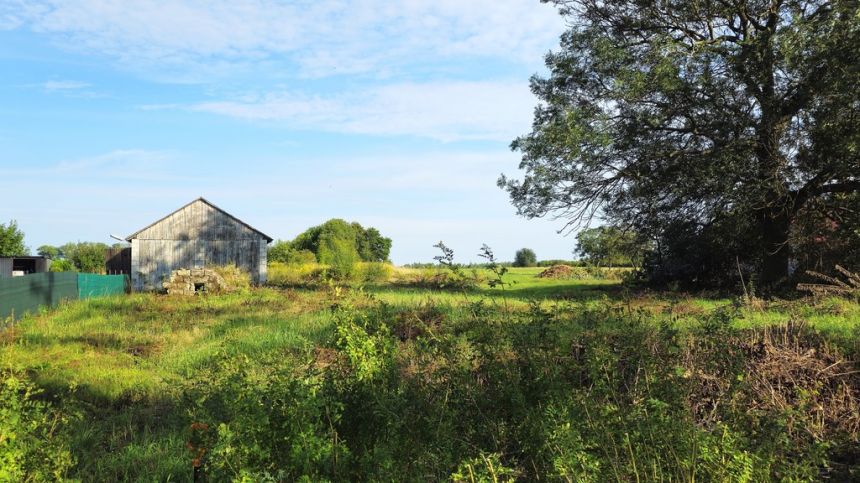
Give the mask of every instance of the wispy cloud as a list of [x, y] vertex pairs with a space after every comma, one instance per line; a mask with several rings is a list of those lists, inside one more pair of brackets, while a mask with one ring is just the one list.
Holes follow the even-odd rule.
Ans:
[[85, 82], [66, 80], [61, 80], [59, 81], [50, 81], [44, 82], [41, 86], [48, 92], [65, 91], [85, 89], [91, 86], [91, 84]]
[[53, 173], [64, 176], [95, 176], [106, 179], [153, 180], [164, 180], [170, 171], [171, 162], [175, 156], [168, 152], [137, 149], [119, 149], [99, 155], [71, 160], [63, 161], [53, 167]]
[[7, 177], [24, 179], [34, 176], [40, 176], [44, 180], [65, 181], [69, 179], [98, 179], [109, 183], [116, 180], [133, 181], [143, 181], [156, 180], [163, 181], [177, 177], [170, 174], [177, 159], [176, 155], [169, 152], [138, 149], [119, 149], [96, 155], [60, 161], [54, 164], [39, 168], [10, 169], [3, 172]]
[[0, 8], [0, 28], [24, 28], [50, 35], [67, 47], [98, 52], [131, 67], [145, 68], [170, 66], [192, 72], [208, 67], [210, 73], [237, 64], [243, 65], [276, 61], [296, 66], [302, 76], [321, 76], [361, 73], [377, 74], [407, 65], [417, 65], [452, 57], [492, 57], [533, 62], [557, 36], [564, 26], [553, 8], [533, 0], [449, 0], [421, 1], [359, 0], [352, 2], [337, 0], [300, 0], [288, 3], [271, 0], [236, 0], [228, 2], [213, 2], [201, 0], [34, 0], [27, 2], [8, 0]]
[[465, 140], [488, 140], [508, 142], [527, 128], [535, 100], [525, 82], [487, 81], [482, 82], [399, 83], [327, 97], [286, 92], [246, 97], [246, 99], [205, 102], [189, 106], [192, 110], [214, 113], [249, 120], [282, 122], [289, 127], [372, 135], [407, 135], [431, 138], [445, 142]]

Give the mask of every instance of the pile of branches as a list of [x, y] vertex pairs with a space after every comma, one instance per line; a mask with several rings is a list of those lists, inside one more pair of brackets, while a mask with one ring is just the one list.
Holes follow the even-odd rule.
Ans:
[[566, 265], [554, 265], [544, 270], [540, 274], [536, 275], [540, 278], [565, 279], [573, 277], [575, 271], [573, 267]]
[[846, 281], [817, 272], [813, 271], [806, 271], [807, 274], [820, 280], [827, 283], [804, 283], [798, 284], [797, 289], [801, 291], [809, 292], [816, 296], [837, 295], [851, 295], [860, 296], [860, 273], [852, 272], [836, 264], [835, 269], [846, 277]]
[[[689, 405], [698, 423], [710, 427], [731, 412], [749, 417], [757, 414], [781, 414], [785, 416], [788, 433], [795, 438], [805, 435], [821, 442], [840, 434], [854, 441], [860, 440], [860, 366], [857, 361], [844, 356], [801, 321], [792, 321], [784, 326], [776, 326], [731, 336], [717, 344], [707, 344], [695, 339], [686, 351], [684, 365], [690, 384]], [[743, 375], [743, 383], [738, 384], [737, 374]]]

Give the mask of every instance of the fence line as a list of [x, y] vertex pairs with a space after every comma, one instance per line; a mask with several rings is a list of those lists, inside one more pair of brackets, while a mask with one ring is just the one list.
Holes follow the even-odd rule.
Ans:
[[11, 316], [16, 320], [29, 312], [35, 312], [41, 307], [53, 307], [57, 305], [63, 300], [73, 300], [127, 293], [130, 285], [127, 275], [101, 275], [67, 272], [39, 273], [9, 278], [0, 278], [0, 322]]

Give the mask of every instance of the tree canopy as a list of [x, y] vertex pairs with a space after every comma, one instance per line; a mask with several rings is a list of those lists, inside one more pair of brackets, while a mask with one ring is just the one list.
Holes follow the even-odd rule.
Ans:
[[69, 242], [58, 248], [63, 257], [71, 262], [77, 271], [91, 273], [105, 273], [105, 261], [106, 252], [110, 247], [106, 244], [99, 242]]
[[537, 257], [535, 253], [532, 249], [527, 248], [523, 248], [516, 251], [513, 265], [517, 267], [533, 267], [537, 265]]
[[[295, 258], [291, 253], [295, 252], [306, 251], [313, 253], [322, 264], [335, 247], [339, 247], [337, 251], [342, 251], [349, 245], [355, 252], [355, 258], [368, 262], [383, 262], [388, 260], [392, 242], [390, 238], [385, 237], [375, 228], [371, 227], [365, 228], [357, 222], [349, 223], [341, 219], [331, 219], [320, 225], [312, 227], [299, 235], [290, 242], [278, 242], [270, 250], [270, 254], [284, 261]], [[351, 257], [346, 254], [338, 259], [343, 259]]]
[[42, 245], [37, 248], [38, 255], [51, 259], [57, 258], [60, 254], [59, 248], [49, 245]]
[[28, 254], [28, 249], [24, 243], [24, 235], [23, 231], [19, 229], [16, 221], [12, 220], [7, 224], [0, 223], [0, 256], [19, 256]]
[[610, 226], [601, 226], [580, 231], [576, 236], [577, 244], [575, 252], [587, 262], [597, 266], [640, 266], [645, 246], [635, 233]]
[[[656, 264], [688, 267], [691, 272], [717, 271], [740, 260], [759, 274], [764, 284], [776, 283], [788, 275], [791, 231], [801, 213], [852, 209], [841, 202], [860, 189], [860, 13], [857, 1], [745, 0], [727, 1], [555, 0], [571, 27], [561, 38], [561, 49], [546, 56], [550, 76], [532, 78], [532, 90], [541, 101], [535, 111], [532, 132], [515, 140], [511, 146], [522, 153], [522, 179], [499, 178], [520, 213], [528, 217], [564, 216], [571, 225], [586, 223], [595, 215], [620, 226], [631, 227], [655, 240]], [[679, 239], [703, 245], [693, 250]], [[674, 259], [686, 256], [692, 261], [678, 265]]]

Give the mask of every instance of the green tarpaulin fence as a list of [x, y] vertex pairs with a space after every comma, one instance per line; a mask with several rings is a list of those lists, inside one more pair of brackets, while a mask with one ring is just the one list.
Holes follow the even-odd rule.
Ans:
[[78, 296], [82, 299], [127, 293], [128, 278], [123, 275], [114, 275], [110, 276], [106, 275], [82, 274], [78, 274]]
[[51, 307], [55, 306], [65, 299], [81, 299], [126, 293], [128, 285], [127, 275], [100, 275], [63, 272], [61, 273], [39, 273], [9, 278], [0, 278], [0, 324], [10, 316], [17, 319], [29, 312], [35, 312], [41, 307]]

